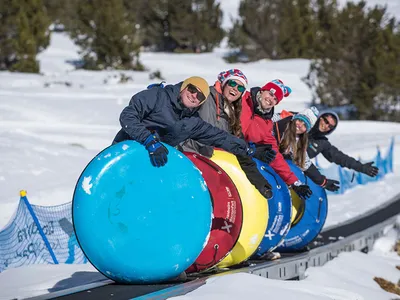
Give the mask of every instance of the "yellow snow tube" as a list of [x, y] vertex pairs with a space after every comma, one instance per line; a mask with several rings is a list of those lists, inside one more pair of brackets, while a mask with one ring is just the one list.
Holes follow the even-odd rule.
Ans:
[[237, 242], [230, 253], [220, 262], [216, 266], [220, 268], [227, 267], [240, 263], [246, 260], [256, 251], [264, 236], [268, 222], [268, 205], [267, 201], [249, 181], [240, 166], [239, 163], [234, 155], [224, 151], [219, 150], [215, 150], [211, 160], [217, 164], [228, 174], [235, 185], [239, 193], [241, 199], [243, 211], [243, 222], [241, 231]]
[[293, 226], [297, 224], [303, 216], [305, 207], [304, 202], [291, 188], [290, 191], [292, 199], [292, 211], [291, 226]]

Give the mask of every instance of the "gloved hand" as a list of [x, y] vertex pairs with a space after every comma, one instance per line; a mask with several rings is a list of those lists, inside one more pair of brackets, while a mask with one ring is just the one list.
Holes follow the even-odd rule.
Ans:
[[330, 179], [326, 179], [324, 183], [323, 182], [322, 187], [329, 191], [336, 192], [340, 187], [340, 183], [339, 181]]
[[371, 177], [375, 177], [379, 173], [379, 169], [375, 166], [373, 166], [371, 165], [375, 162], [370, 162], [362, 165], [361, 172]]
[[148, 152], [149, 152], [150, 159], [153, 166], [158, 167], [164, 166], [167, 162], [168, 159], [167, 156], [169, 152], [167, 148], [160, 142], [159, 141], [156, 135], [150, 134], [147, 138], [143, 144]]
[[292, 161], [294, 160], [293, 157], [292, 153], [285, 153], [287, 154], [283, 154], [281, 155], [285, 158], [284, 159]]
[[272, 149], [272, 145], [268, 144], [263, 144], [265, 145], [257, 145], [255, 155], [254, 153], [254, 157], [258, 159], [267, 164], [269, 164], [275, 159], [276, 155], [276, 151]]
[[234, 154], [234, 155], [249, 156], [253, 155], [255, 150], [255, 146], [250, 144], [250, 145], [243, 139], [229, 134], [224, 142], [221, 144], [221, 148], [225, 150]]
[[312, 192], [309, 186], [308, 185], [296, 182], [297, 183], [292, 184], [291, 187], [302, 200], [306, 200], [308, 198], [312, 195]]
[[256, 152], [256, 147], [254, 143], [253, 142], [249, 142], [247, 147], [246, 152], [248, 156], [253, 156]]

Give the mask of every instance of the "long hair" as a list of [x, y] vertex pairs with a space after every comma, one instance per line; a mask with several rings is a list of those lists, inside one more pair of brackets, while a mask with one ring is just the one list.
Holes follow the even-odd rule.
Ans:
[[297, 166], [301, 168], [305, 168], [306, 156], [306, 152], [308, 145], [308, 135], [306, 132], [298, 136], [298, 140], [296, 140], [296, 127], [295, 120], [291, 120], [287, 126], [284, 133], [283, 138], [279, 146], [280, 153], [286, 153], [291, 152], [293, 159]]
[[242, 95], [240, 98], [232, 103], [228, 101], [225, 100], [229, 113], [229, 127], [232, 134], [238, 137], [240, 136], [242, 132], [242, 128], [240, 118], [241, 113], [242, 109]]

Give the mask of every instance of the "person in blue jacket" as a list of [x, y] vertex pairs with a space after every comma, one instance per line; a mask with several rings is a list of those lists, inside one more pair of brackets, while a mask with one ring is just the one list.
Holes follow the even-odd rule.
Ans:
[[207, 145], [221, 148], [236, 155], [252, 155], [254, 152], [254, 148], [249, 146], [244, 140], [234, 136], [223, 130], [213, 126], [200, 118], [198, 114], [198, 108], [206, 100], [210, 93], [209, 85], [204, 78], [193, 76], [175, 85], [159, 86], [152, 87], [136, 94], [131, 98], [129, 105], [124, 108], [120, 115], [120, 119], [121, 129], [114, 138], [113, 144], [127, 140], [134, 140], [142, 144], [147, 149], [152, 164], [157, 167], [163, 166], [167, 163], [168, 149], [160, 142], [164, 142], [174, 147], [189, 138], [200, 142]]

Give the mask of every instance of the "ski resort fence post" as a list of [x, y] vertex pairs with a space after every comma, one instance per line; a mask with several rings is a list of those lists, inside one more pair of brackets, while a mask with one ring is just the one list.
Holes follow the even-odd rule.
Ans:
[[48, 240], [46, 236], [43, 231], [42, 227], [27, 198], [27, 193], [25, 190], [21, 190], [20, 193], [20, 197], [26, 206], [39, 232], [53, 260], [54, 264], [58, 264], [58, 261]]

